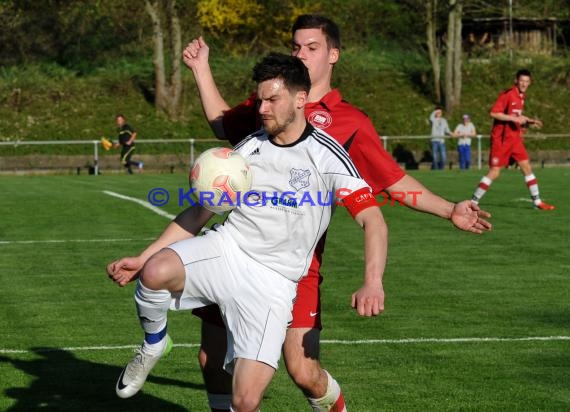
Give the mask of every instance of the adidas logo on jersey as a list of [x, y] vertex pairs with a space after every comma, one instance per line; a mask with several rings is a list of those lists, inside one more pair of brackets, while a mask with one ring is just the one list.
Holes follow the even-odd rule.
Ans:
[[260, 155], [260, 151], [259, 148], [256, 148], [255, 150], [250, 153], [250, 156], [256, 155]]

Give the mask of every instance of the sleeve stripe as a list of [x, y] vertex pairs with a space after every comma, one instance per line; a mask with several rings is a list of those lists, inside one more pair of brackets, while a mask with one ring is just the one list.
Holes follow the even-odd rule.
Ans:
[[327, 135], [325, 135], [316, 129], [313, 134], [314, 140], [330, 150], [343, 164], [347, 170], [350, 175], [354, 177], [361, 178], [361, 176], [348, 155], [342, 148], [342, 146], [332, 138]]
[[235, 145], [233, 149], [236, 150], [240, 149], [243, 146], [250, 140], [258, 134], [258, 132], [256, 132], [246, 137], [238, 143]]

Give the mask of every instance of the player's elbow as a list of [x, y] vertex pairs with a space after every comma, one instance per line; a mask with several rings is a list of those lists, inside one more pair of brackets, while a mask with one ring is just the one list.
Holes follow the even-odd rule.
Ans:
[[363, 210], [355, 216], [355, 221], [365, 230], [375, 230], [379, 231], [383, 233], [387, 233], [388, 228], [379, 207], [375, 206]]

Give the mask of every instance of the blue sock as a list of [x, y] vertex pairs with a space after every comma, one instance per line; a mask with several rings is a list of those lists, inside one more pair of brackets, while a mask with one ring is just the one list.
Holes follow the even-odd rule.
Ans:
[[145, 339], [144, 337], [145, 342], [152, 345], [152, 344], [156, 344], [160, 342], [166, 335], [167, 331], [167, 327], [165, 326], [162, 330], [156, 333], [145, 333]]

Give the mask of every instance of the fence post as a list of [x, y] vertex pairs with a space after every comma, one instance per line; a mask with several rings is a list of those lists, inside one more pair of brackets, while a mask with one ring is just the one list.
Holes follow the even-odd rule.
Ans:
[[388, 144], [387, 142], [388, 140], [388, 136], [381, 136], [381, 137], [383, 141], [384, 148], [387, 152], [388, 148]]
[[189, 140], [190, 144], [190, 168], [193, 166], [194, 162], [194, 157], [195, 157], [194, 153], [194, 149], [195, 139], [194, 140], [193, 138]]
[[99, 142], [97, 141], [93, 141], [94, 147], [94, 175], [98, 175], [99, 174], [98, 155], [98, 148]]
[[476, 138], [477, 136], [478, 155], [478, 169], [481, 170], [482, 166], [482, 146], [481, 141], [482, 135], [477, 135]]

